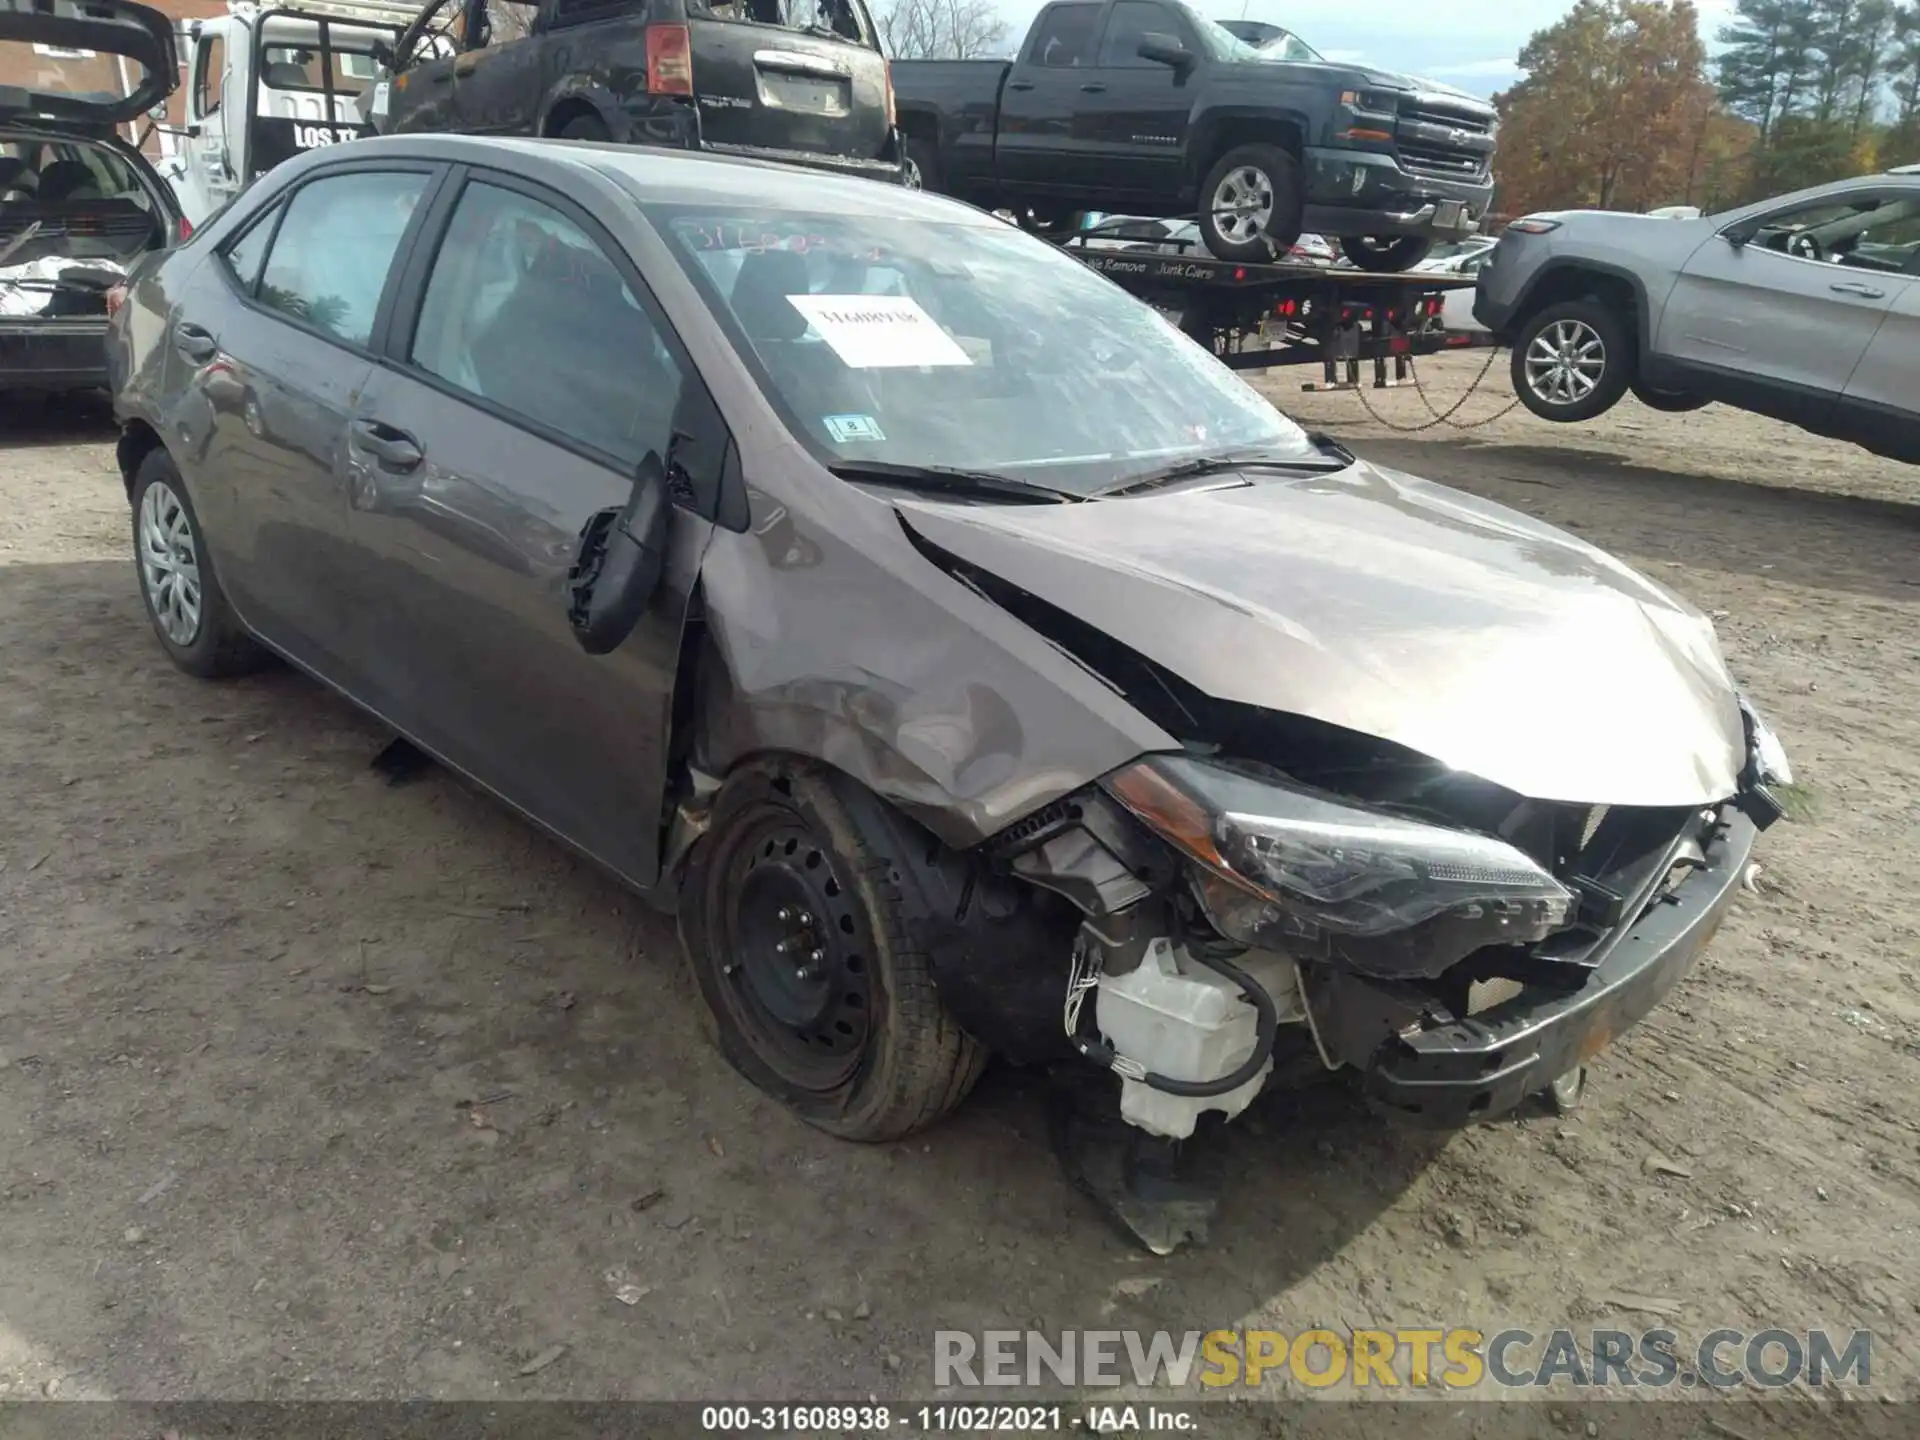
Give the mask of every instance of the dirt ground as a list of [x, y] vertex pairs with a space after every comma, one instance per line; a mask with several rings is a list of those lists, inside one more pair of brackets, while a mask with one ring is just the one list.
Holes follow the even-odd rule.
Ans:
[[[1734, 670], [1783, 733], [1815, 811], [1764, 836], [1759, 893], [1743, 895], [1708, 957], [1665, 1006], [1601, 1057], [1578, 1115], [1526, 1114], [1441, 1140], [1381, 1127], [1337, 1088], [1263, 1106], [1206, 1158], [1227, 1187], [1211, 1246], [1157, 1262], [1122, 1244], [1059, 1177], [1032, 1082], [996, 1071], [956, 1119], [915, 1142], [861, 1149], [810, 1131], [736, 1077], [707, 1045], [669, 930], [610, 883], [440, 773], [394, 788], [367, 764], [386, 737], [346, 705], [290, 672], [210, 687], [171, 670], [142, 618], [108, 422], [100, 410], [11, 409], [0, 433], [0, 1397], [926, 1398], [935, 1329], [1595, 1325], [1854, 1329], [1874, 1330], [1872, 1399], [1920, 1398], [1920, 472], [1722, 409], [1669, 417], [1626, 404], [1594, 425], [1556, 429], [1517, 412], [1479, 430], [1396, 435], [1350, 395], [1301, 395], [1289, 377], [1267, 383], [1280, 406], [1376, 459], [1513, 504], [1614, 549], [1715, 614]], [[1800, 1391], [1712, 1430], [1754, 1439], [1798, 1433], [1808, 1402]], [[1481, 362], [1455, 355], [1425, 368], [1444, 408]], [[1416, 394], [1368, 396], [1392, 426], [1426, 417]], [[1458, 418], [1485, 416], [1508, 398], [1499, 370]]]

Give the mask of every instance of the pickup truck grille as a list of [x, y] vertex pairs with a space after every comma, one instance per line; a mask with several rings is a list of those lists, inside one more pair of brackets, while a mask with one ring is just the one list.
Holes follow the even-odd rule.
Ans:
[[1440, 99], [1421, 96], [1402, 100], [1396, 132], [1397, 146], [1403, 165], [1415, 173], [1453, 180], [1481, 180], [1487, 175], [1495, 146], [1492, 120], [1483, 112]]

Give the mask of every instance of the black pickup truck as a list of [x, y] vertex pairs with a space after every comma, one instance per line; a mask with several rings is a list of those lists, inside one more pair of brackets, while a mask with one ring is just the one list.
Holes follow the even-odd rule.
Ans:
[[1040, 12], [1015, 60], [895, 61], [892, 72], [899, 122], [906, 139], [908, 181], [989, 207], [1061, 216], [1077, 209], [1164, 216], [1196, 213], [1207, 248], [1220, 259], [1256, 263], [1284, 253], [1304, 230], [1338, 238], [1348, 258], [1365, 269], [1395, 272], [1419, 262], [1434, 241], [1472, 234], [1491, 203], [1495, 116], [1489, 104], [1447, 87], [1321, 59], [1299, 42], [1257, 50], [1178, 0], [1057, 0]]

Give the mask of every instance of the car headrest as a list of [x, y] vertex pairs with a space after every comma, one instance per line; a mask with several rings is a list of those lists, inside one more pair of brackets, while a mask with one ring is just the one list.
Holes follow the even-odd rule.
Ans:
[[82, 198], [80, 192], [89, 192], [84, 198], [100, 198], [97, 180], [92, 170], [82, 161], [68, 159], [56, 161], [46, 166], [39, 176], [38, 197], [42, 202], [54, 202]]
[[787, 300], [787, 296], [811, 293], [804, 256], [794, 251], [771, 250], [746, 256], [731, 288], [730, 305], [749, 339], [787, 341], [799, 339], [808, 329], [808, 319]]

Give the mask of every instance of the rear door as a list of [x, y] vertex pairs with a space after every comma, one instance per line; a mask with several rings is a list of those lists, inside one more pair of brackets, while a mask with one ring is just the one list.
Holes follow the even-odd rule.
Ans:
[[[717, 410], [633, 266], [606, 230], [572, 199], [515, 178], [474, 169], [442, 203], [406, 272], [385, 362], [368, 378], [349, 426], [352, 537], [383, 626], [367, 647], [373, 703], [421, 742], [531, 816], [640, 885], [652, 882], [658, 865], [671, 701], [682, 626], [707, 541], [727, 442]], [[578, 647], [567, 620], [568, 575], [582, 529], [597, 512], [627, 504], [637, 468], [649, 453], [664, 458], [675, 478], [666, 578], [634, 632], [610, 654], [591, 657]]]
[[829, 155], [871, 160], [884, 154], [889, 138], [886, 61], [877, 49], [872, 22], [861, 0], [840, 0], [815, 7], [814, 0], [741, 0], [719, 6], [692, 0], [687, 4], [693, 82], [704, 142], [716, 148]]

